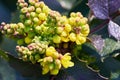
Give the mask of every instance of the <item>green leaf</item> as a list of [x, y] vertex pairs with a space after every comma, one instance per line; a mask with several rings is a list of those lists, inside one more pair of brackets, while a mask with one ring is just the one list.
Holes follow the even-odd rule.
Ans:
[[98, 72], [95, 72], [86, 67], [86, 64], [82, 62], [81, 62], [75, 58], [73, 61], [74, 63], [75, 61], [75, 66], [64, 70], [60, 71], [60, 74], [57, 75], [55, 80], [105, 80], [96, 73]]
[[120, 78], [120, 71], [116, 71], [118, 72], [112, 72], [111, 75], [110, 79], [113, 80], [119, 80]]
[[[95, 50], [93, 46], [87, 43], [88, 44], [83, 45], [82, 49], [84, 53], [84, 55], [81, 54], [81, 51], [80, 53], [81, 57], [78, 57], [87, 63], [86, 66], [90, 69], [94, 71], [98, 72], [98, 74], [107, 79], [108, 79], [113, 75], [110, 73], [118, 73], [116, 72], [120, 71], [119, 67], [120, 69], [120, 62], [116, 60], [111, 57], [109, 57], [110, 55], [106, 57], [103, 58], [105, 59], [102, 59], [103, 57]], [[110, 53], [111, 55], [113, 54], [111, 53]], [[115, 66], [110, 66], [113, 65]], [[107, 45], [106, 47], [108, 47]], [[94, 58], [95, 56], [95, 60]], [[119, 57], [118, 59], [120, 59]]]
[[[107, 77], [111, 78], [113, 76], [112, 73], [118, 73], [120, 71], [120, 62], [111, 57], [109, 57], [105, 59], [103, 63], [103, 67], [100, 67], [101, 71], [100, 69], [100, 74]], [[107, 75], [107, 73], [108, 73], [108, 74]], [[118, 74], [118, 75], [119, 75], [120, 74]]]
[[11, 80], [9, 79], [14, 80], [16, 80], [16, 73], [13, 68], [11, 68], [7, 62], [2, 58], [0, 56], [0, 80]]
[[7, 60], [10, 66], [20, 73], [22, 74], [20, 75], [23, 75], [25, 77], [36, 77], [37, 79], [40, 78], [40, 80], [49, 80], [49, 75], [42, 75], [42, 70], [40, 65], [38, 64], [33, 64], [30, 62], [26, 62], [22, 60], [17, 58], [18, 57], [15, 57], [12, 55], [8, 53], [1, 50], [0, 51], [1, 52], [0, 55], [1, 53], [4, 58], [4, 55], [6, 59], [7, 57]]
[[16, 46], [16, 42], [13, 40], [4, 36], [3, 35], [3, 39], [0, 45], [1, 50], [3, 50], [7, 52], [9, 52], [13, 55], [17, 56], [17, 54], [15, 50]]
[[[108, 28], [105, 24], [103, 28], [102, 26], [102, 29], [98, 30], [94, 35], [101, 36], [104, 41], [104, 45], [102, 51], [98, 52], [97, 52], [101, 57], [102, 58], [108, 57], [109, 56], [114, 55], [117, 53], [115, 51], [120, 49], [120, 44], [119, 46], [120, 42], [115, 40], [114, 38], [109, 36], [108, 29], [106, 28]], [[93, 36], [92, 33], [91, 36]]]
[[115, 40], [110, 38], [106, 38], [105, 41], [105, 45], [102, 52], [100, 54], [101, 56], [105, 56], [114, 55], [117, 53], [113, 52], [120, 49], [120, 44], [119, 46], [120, 42], [115, 41]]
[[3, 59], [8, 60], [9, 59], [7, 54], [5, 53], [7, 52], [5, 52], [0, 49], [0, 57], [5, 58]]

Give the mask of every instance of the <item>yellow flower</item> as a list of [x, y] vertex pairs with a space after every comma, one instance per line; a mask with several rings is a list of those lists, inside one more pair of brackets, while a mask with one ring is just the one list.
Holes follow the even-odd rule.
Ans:
[[76, 40], [76, 34], [72, 32], [71, 34], [70, 32], [69, 39], [73, 42], [77, 41]]
[[77, 34], [76, 38], [77, 36], [76, 40], [76, 44], [80, 45], [81, 44], [85, 43], [86, 41], [86, 37], [84, 37], [79, 34]]
[[62, 35], [61, 40], [64, 42], [69, 42], [69, 38], [67, 37], [63, 37]]
[[62, 56], [61, 61], [62, 66], [65, 68], [71, 67], [75, 65], [74, 64], [71, 60], [70, 62], [71, 58], [70, 53], [66, 53], [66, 54]]
[[49, 66], [45, 65], [44, 67], [43, 65], [42, 72], [43, 75], [48, 73], [49, 71]]
[[57, 52], [53, 46], [51, 46], [47, 48], [46, 51], [46, 56], [51, 56], [53, 58], [58, 58], [59, 57], [59, 53]]

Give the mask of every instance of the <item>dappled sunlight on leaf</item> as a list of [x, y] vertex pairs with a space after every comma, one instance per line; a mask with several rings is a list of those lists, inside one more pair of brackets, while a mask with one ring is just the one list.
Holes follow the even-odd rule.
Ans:
[[114, 22], [110, 20], [109, 24], [108, 25], [108, 29], [110, 36], [112, 36], [119, 41], [120, 39], [120, 26]]

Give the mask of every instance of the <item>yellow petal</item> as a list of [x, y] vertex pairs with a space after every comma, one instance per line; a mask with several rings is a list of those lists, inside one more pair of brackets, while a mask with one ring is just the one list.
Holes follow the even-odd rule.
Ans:
[[43, 75], [48, 73], [49, 71], [49, 70], [48, 66], [44, 66], [42, 70], [42, 73]]
[[57, 75], [59, 73], [59, 69], [54, 69], [50, 71], [50, 74], [55, 75]]

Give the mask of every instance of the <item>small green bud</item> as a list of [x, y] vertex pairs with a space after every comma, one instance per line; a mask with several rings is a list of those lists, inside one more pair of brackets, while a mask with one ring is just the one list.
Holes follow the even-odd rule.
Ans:
[[22, 56], [23, 61], [27, 61], [28, 59], [27, 60], [27, 55], [23, 55], [25, 56]]
[[49, 66], [50, 71], [51, 70], [54, 69], [55, 66], [54, 63], [50, 63]]
[[29, 8], [28, 6], [28, 11], [31, 12], [35, 10], [35, 7], [34, 6], [30, 6]]
[[25, 39], [25, 43], [27, 44], [31, 43], [32, 39], [31, 41], [31, 38], [27, 37]]
[[18, 27], [23, 29], [25, 26], [24, 27], [23, 23], [20, 22], [16, 25], [18, 25]]
[[45, 6], [44, 2], [42, 0], [40, 3], [40, 7], [43, 8], [43, 6]]
[[31, 12], [30, 15], [32, 17], [36, 17], [36, 13], [35, 12]]
[[35, 55], [35, 60], [39, 60], [40, 59], [40, 55], [38, 54]]
[[39, 19], [36, 17], [34, 17], [33, 20], [36, 24], [37, 23], [39, 22]]
[[28, 12], [28, 8], [26, 7], [25, 7], [21, 9], [21, 13], [27, 13]]
[[33, 0], [31, 0], [27, 1], [31, 4], [29, 5], [35, 5], [35, 1]]
[[32, 23], [33, 22], [29, 19], [30, 20], [25, 20], [25, 25], [31, 25]]
[[9, 29], [8, 28], [6, 24], [3, 28], [5, 30]]
[[73, 11], [70, 15], [70, 17], [75, 17], [76, 15]]
[[24, 3], [19, 3], [19, 7], [24, 7]]
[[18, 45], [20, 45], [24, 44], [24, 39], [19, 39], [17, 42]]
[[8, 34], [13, 33], [13, 30], [9, 29], [7, 29], [7, 32]]
[[21, 16], [19, 16], [22, 21], [25, 17], [25, 15], [21, 14], [19, 15]]
[[35, 6], [36, 8], [40, 7], [40, 2], [36, 2], [38, 3], [35, 3]]
[[36, 12], [39, 13], [41, 12], [41, 8], [36, 8]]
[[61, 37], [57, 35], [53, 36], [53, 42], [56, 43], [60, 43], [61, 41]]

